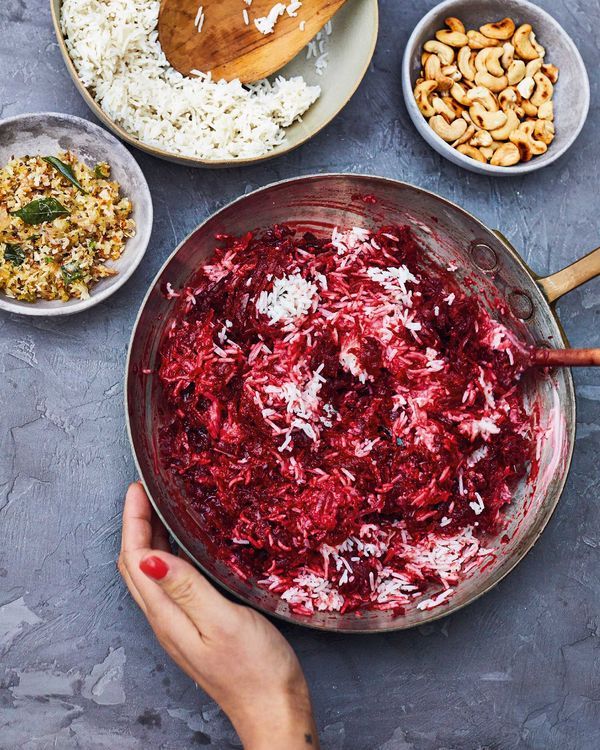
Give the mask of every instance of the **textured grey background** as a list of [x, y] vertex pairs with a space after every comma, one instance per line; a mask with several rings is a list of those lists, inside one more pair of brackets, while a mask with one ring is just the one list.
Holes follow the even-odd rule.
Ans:
[[[0, 746], [1, 750], [44, 748], [171, 749], [207, 746], [220, 750], [239, 746], [223, 715], [163, 654], [117, 576], [115, 568], [123, 491], [134, 474], [123, 418], [122, 381], [128, 335], [143, 294], [166, 255], [201, 219], [244, 191], [286, 176], [332, 170], [364, 172], [406, 179], [464, 205], [491, 226], [501, 228], [540, 274], [558, 269], [599, 244], [598, 153], [600, 4], [581, 0], [540, 2], [567, 28], [579, 45], [592, 79], [592, 108], [587, 126], [571, 151], [556, 164], [525, 179], [490, 180], [459, 170], [433, 153], [415, 133], [400, 98], [400, 58], [411, 27], [434, 2], [383, 0], [380, 41], [371, 69], [353, 101], [331, 126], [298, 152], [260, 167], [217, 172], [188, 170], [136, 153], [154, 195], [156, 219], [149, 252], [132, 280], [106, 304], [70, 319], [56, 321], [0, 315]], [[573, 470], [560, 506], [536, 548], [498, 588], [462, 612], [418, 631], [371, 637], [335, 637], [288, 627], [283, 629], [299, 653], [312, 688], [324, 747], [328, 750], [522, 750], [596, 750], [600, 745], [600, 512], [599, 508], [600, 384], [597, 371], [578, 371], [579, 430]], [[52, 33], [47, 0], [0, 0], [0, 101], [2, 117], [34, 110], [56, 110], [91, 117], [65, 71]], [[574, 344], [600, 346], [600, 280], [570, 294], [560, 305], [561, 318]]]

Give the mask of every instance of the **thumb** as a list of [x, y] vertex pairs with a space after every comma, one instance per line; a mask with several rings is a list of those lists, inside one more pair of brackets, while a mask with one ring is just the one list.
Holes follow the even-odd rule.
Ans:
[[223, 597], [192, 564], [174, 555], [162, 551], [143, 556], [139, 564], [140, 570], [157, 584], [166, 594], [188, 617], [204, 636], [223, 629], [223, 624], [229, 623], [236, 613], [237, 606]]

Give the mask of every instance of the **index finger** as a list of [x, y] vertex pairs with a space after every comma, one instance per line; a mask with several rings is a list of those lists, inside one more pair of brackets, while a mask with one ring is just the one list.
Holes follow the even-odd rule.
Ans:
[[128, 552], [152, 547], [152, 509], [144, 489], [140, 483], [136, 482], [130, 485], [126, 494], [123, 516], [122, 538], [121, 551]]

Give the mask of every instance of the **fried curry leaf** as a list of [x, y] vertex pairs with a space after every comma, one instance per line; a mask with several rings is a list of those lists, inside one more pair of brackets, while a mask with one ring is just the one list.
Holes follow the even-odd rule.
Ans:
[[18, 244], [6, 243], [4, 253], [4, 260], [11, 262], [14, 266], [18, 266], [22, 265], [25, 260], [26, 256], [25, 252], [22, 247]]
[[106, 171], [106, 167], [104, 163], [99, 163], [95, 165], [94, 173], [95, 177], [99, 179], [108, 179], [108, 175]]
[[56, 157], [52, 156], [42, 157], [44, 161], [52, 166], [63, 176], [83, 193], [87, 193], [76, 177], [70, 165], [65, 163]]
[[57, 218], [70, 215], [70, 211], [62, 205], [59, 201], [52, 197], [48, 197], [34, 200], [24, 206], [20, 209], [11, 213], [22, 219], [26, 224], [35, 225], [50, 221], [52, 221]]
[[65, 285], [69, 285], [83, 278], [83, 272], [75, 262], [71, 262], [61, 266], [61, 271]]

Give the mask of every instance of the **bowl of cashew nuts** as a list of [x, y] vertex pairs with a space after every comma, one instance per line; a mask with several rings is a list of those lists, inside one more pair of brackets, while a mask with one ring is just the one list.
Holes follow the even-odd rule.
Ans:
[[402, 64], [403, 94], [408, 111], [418, 131], [436, 151], [457, 165], [478, 173], [502, 176], [523, 174], [553, 163], [573, 144], [584, 124], [589, 110], [590, 94], [589, 82], [584, 63], [575, 44], [559, 23], [539, 7], [524, 0], [446, 0], [432, 9], [418, 24], [407, 43]]

